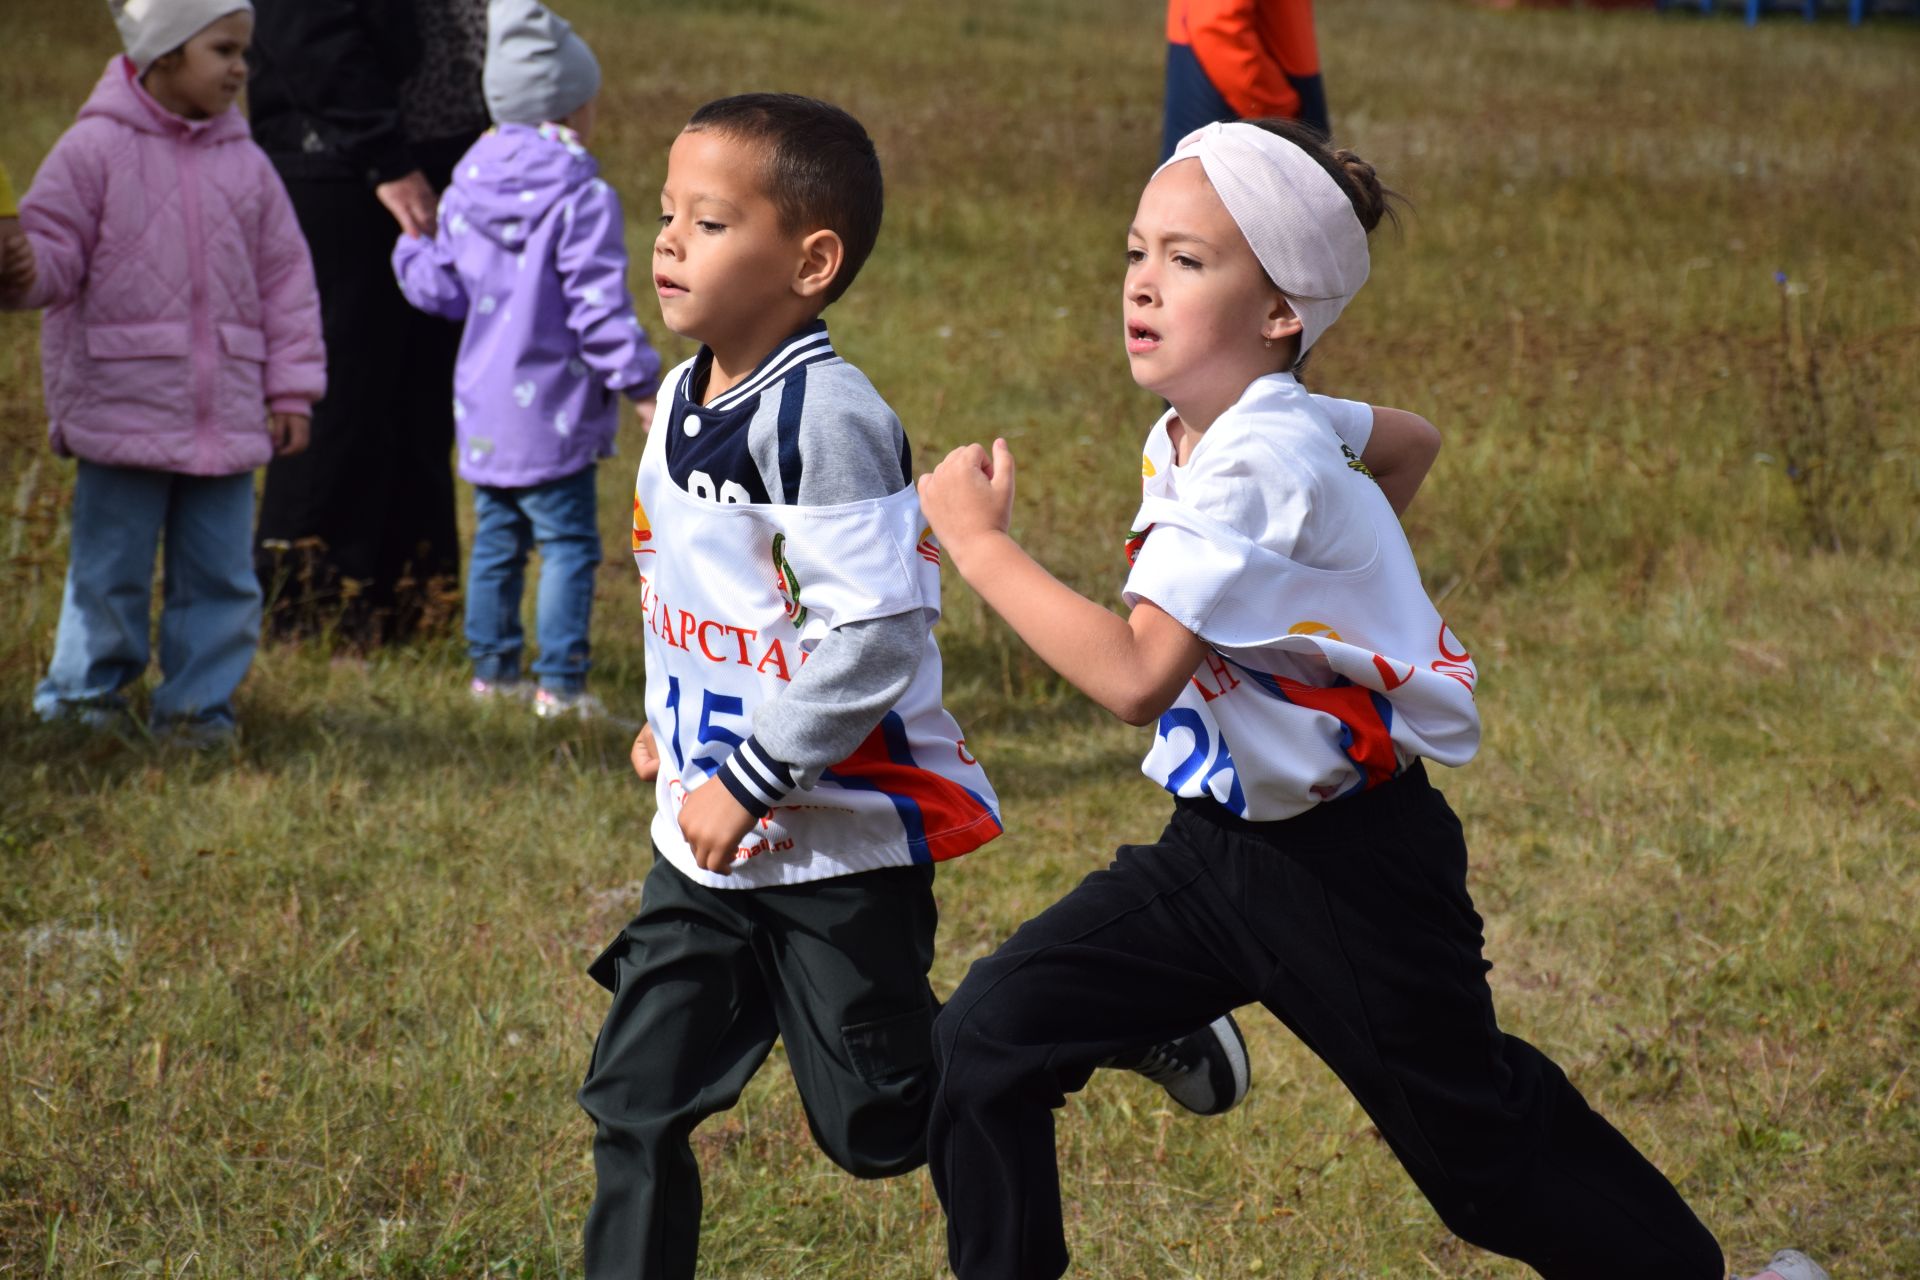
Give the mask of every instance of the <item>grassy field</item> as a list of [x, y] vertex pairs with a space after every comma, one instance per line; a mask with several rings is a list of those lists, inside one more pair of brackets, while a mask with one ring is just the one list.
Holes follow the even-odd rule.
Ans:
[[[1745, 1271], [1788, 1243], [1816, 1252], [1840, 1280], [1920, 1276], [1920, 859], [1920, 687], [1920, 307], [1919, 28], [1488, 10], [1426, 0], [1323, 5], [1321, 41], [1337, 131], [1414, 203], [1403, 234], [1377, 239], [1373, 282], [1315, 357], [1318, 388], [1426, 412], [1448, 445], [1408, 524], [1431, 588], [1481, 663], [1486, 745], [1471, 767], [1439, 778], [1466, 822], [1504, 1023], [1546, 1049], [1682, 1188]], [[0, 316], [0, 1276], [571, 1277], [591, 1181], [588, 1124], [571, 1101], [605, 1002], [582, 968], [636, 905], [650, 805], [613, 726], [550, 725], [467, 701], [454, 637], [364, 659], [318, 647], [264, 649], [242, 694], [243, 745], [213, 758], [33, 723], [27, 701], [53, 643], [72, 467], [45, 452], [34, 319]], [[608, 73], [598, 149], [643, 254], [667, 143], [693, 105], [723, 93], [774, 86], [835, 98], [872, 126], [889, 173], [888, 223], [868, 273], [832, 314], [837, 342], [896, 404], [924, 463], [959, 441], [1006, 433], [1023, 453], [1022, 533], [1065, 578], [1113, 599], [1141, 436], [1157, 406], [1127, 380], [1115, 320], [1125, 224], [1158, 143], [1161, 9], [1150, 0], [910, 4], [900, 0], [571, 0]], [[1100, 1078], [1061, 1117], [1076, 1276], [1520, 1277], [1525, 1269], [1453, 1243], [1331, 1075], [1267, 1017], [1254, 1015], [1254, 1094], [1227, 1119], [1175, 1117], [1142, 1081]], [[1124, 841], [1154, 833], [1167, 804], [1134, 770], [1143, 740], [1065, 691], [954, 581], [942, 630], [953, 706], [1002, 790], [1009, 835], [942, 874], [940, 988]], [[704, 1272], [715, 1277], [932, 1277], [944, 1274], [940, 1213], [924, 1175], [857, 1185], [816, 1153], [779, 1062], [698, 1138], [708, 1178]], [[60, 0], [8, 0], [0, 20], [0, 155], [22, 187], [116, 46], [104, 10]], [[598, 605], [596, 690], [622, 715], [640, 714], [643, 672], [637, 592], [620, 532], [639, 436], [601, 474], [609, 558]]]

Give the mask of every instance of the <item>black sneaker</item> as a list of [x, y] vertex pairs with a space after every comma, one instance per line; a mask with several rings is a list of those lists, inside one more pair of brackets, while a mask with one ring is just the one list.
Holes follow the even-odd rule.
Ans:
[[1184, 1108], [1199, 1115], [1219, 1115], [1242, 1102], [1249, 1088], [1249, 1070], [1245, 1041], [1234, 1019], [1227, 1013], [1195, 1032], [1109, 1061], [1106, 1066], [1134, 1071], [1159, 1085]]

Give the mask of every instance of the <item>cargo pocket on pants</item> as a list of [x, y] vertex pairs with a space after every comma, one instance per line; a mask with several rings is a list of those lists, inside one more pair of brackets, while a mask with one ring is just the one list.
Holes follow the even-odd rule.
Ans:
[[932, 1029], [935, 1007], [930, 1005], [883, 1018], [847, 1026], [842, 1029], [843, 1043], [854, 1071], [868, 1084], [882, 1085], [924, 1072], [933, 1062]]

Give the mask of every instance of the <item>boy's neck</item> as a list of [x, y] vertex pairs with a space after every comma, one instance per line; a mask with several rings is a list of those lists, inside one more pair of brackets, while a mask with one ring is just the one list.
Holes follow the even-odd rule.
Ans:
[[774, 314], [763, 324], [754, 326], [754, 331], [708, 341], [706, 345], [710, 355], [708, 375], [699, 403], [708, 404], [744, 381], [772, 353], [820, 318], [817, 312], [808, 311], [796, 315]]

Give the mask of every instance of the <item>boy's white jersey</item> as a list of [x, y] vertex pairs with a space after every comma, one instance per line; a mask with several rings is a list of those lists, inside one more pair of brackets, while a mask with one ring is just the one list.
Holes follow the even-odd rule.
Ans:
[[1419, 756], [1457, 767], [1472, 757], [1479, 741], [1474, 662], [1427, 596], [1407, 541], [1387, 499], [1310, 394], [1288, 373], [1259, 378], [1202, 436], [1185, 464], [1176, 467], [1166, 414], [1152, 429], [1143, 458], [1143, 498], [1127, 548], [1133, 564], [1124, 592], [1130, 605], [1150, 600], [1207, 643], [1209, 653], [1172, 707], [1162, 715], [1142, 770], [1176, 796], [1211, 797], [1248, 821], [1278, 820], [1389, 780]]
[[916, 675], [899, 701], [856, 751], [749, 831], [729, 877], [698, 867], [677, 823], [679, 809], [749, 735], [754, 707], [777, 695], [832, 627], [917, 609], [939, 609], [939, 554], [910, 486], [885, 499], [826, 507], [714, 502], [686, 494], [667, 474], [663, 430], [651, 433], [636, 479], [632, 542], [645, 610], [646, 709], [661, 761], [651, 833], [654, 844], [681, 872], [711, 888], [750, 888], [808, 881], [881, 867], [945, 860], [972, 850], [1001, 833], [997, 797], [941, 701], [942, 663], [931, 633]]

